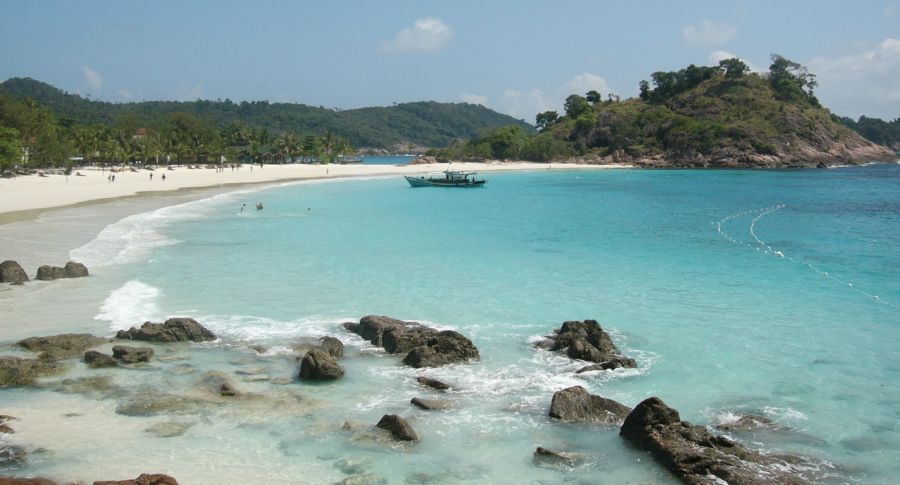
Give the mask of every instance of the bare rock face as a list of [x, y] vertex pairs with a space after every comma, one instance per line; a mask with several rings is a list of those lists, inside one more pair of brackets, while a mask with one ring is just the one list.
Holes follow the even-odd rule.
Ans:
[[63, 368], [59, 365], [55, 363], [47, 361], [35, 359], [25, 359], [9, 356], [0, 356], [0, 387], [18, 386], [34, 384], [35, 380], [40, 377], [48, 376], [62, 372]]
[[763, 455], [725, 437], [713, 434], [704, 427], [681, 421], [678, 411], [669, 407], [660, 398], [652, 397], [640, 403], [626, 418], [620, 430], [620, 435], [638, 448], [649, 451], [656, 460], [687, 484], [714, 484], [726, 482], [732, 485], [805, 485], [809, 483], [803, 476], [799, 464], [803, 458], [769, 455]]
[[161, 474], [142, 474], [135, 479], [114, 481], [94, 481], [92, 485], [178, 485], [176, 478]]
[[149, 347], [134, 347], [118, 345], [112, 348], [113, 354], [113, 358], [118, 361], [127, 364], [131, 364], [148, 362], [153, 357], [154, 353], [153, 349]]
[[598, 396], [590, 394], [582, 386], [574, 386], [556, 392], [553, 396], [550, 409], [549, 416], [563, 421], [589, 422], [607, 425], [616, 425], [622, 422], [631, 411], [631, 409], [615, 401]]
[[87, 350], [91, 348], [107, 342], [107, 339], [87, 334], [63, 334], [59, 335], [42, 337], [32, 337], [18, 342], [19, 346], [33, 352], [40, 352], [40, 359], [60, 360], [79, 357]]
[[402, 418], [396, 415], [384, 415], [375, 427], [389, 431], [396, 440], [403, 441], [418, 441], [419, 439], [414, 429]]
[[29, 277], [22, 267], [15, 261], [9, 260], [0, 263], [0, 283], [21, 284], [29, 281]]
[[634, 359], [622, 356], [609, 334], [605, 332], [596, 320], [587, 320], [583, 321], [567, 321], [547, 339], [536, 344], [540, 348], [547, 348], [554, 351], [565, 352], [568, 357], [601, 364], [600, 366], [580, 369], [579, 372], [585, 372], [591, 370], [608, 370], [622, 367], [629, 368], [637, 367]]
[[305, 380], [332, 380], [340, 378], [345, 374], [344, 370], [331, 355], [321, 350], [315, 349], [310, 349], [302, 360], [299, 373], [299, 378]]
[[211, 341], [217, 338], [213, 333], [191, 318], [171, 318], [162, 323], [145, 322], [139, 329], [133, 327], [126, 331], [120, 329], [115, 338], [156, 342], [168, 342], [191, 341], [196, 342]]

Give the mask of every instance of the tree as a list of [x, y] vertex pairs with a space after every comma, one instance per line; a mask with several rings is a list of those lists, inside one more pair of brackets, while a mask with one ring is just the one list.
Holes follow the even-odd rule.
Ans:
[[772, 63], [769, 69], [769, 79], [774, 90], [787, 99], [804, 100], [815, 106], [820, 106], [814, 95], [814, 90], [817, 86], [816, 76], [808, 71], [806, 67], [785, 58], [777, 54], [772, 54]]
[[749, 66], [738, 58], [723, 59], [719, 63], [719, 67], [725, 71], [725, 77], [729, 79], [737, 79], [741, 77], [749, 71]]
[[566, 98], [564, 106], [566, 112], [566, 116], [573, 119], [586, 112], [591, 111], [591, 106], [586, 99], [576, 94], [573, 94]]
[[19, 131], [15, 128], [0, 126], [0, 170], [6, 170], [11, 168], [21, 160], [22, 150]]
[[650, 87], [649, 82], [645, 80], [641, 80], [639, 84], [639, 96], [643, 101], [649, 101], [650, 97]]
[[546, 111], [536, 115], [536, 126], [539, 131], [543, 132], [550, 128], [559, 118], [557, 111]]
[[602, 95], [598, 91], [594, 90], [589, 90], [585, 95], [585, 99], [592, 104], [598, 104], [602, 99]]

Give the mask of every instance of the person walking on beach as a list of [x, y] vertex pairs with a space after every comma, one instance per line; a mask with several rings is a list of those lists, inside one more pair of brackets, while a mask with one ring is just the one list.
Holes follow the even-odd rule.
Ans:
[[162, 174], [162, 178], [161, 176], [163, 183], [166, 179], [166, 174]]
[[240, 210], [240, 213], [243, 213], [245, 209], [246, 205], [246, 203], [245, 203], [243, 204], [242, 205], [242, 206]]

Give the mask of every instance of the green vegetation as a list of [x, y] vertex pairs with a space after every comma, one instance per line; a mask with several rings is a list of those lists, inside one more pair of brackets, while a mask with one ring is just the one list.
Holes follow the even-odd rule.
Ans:
[[641, 80], [639, 97], [622, 101], [613, 94], [604, 102], [598, 92], [589, 92], [583, 97], [574, 93], [565, 100], [564, 115], [549, 110], [536, 116], [537, 135], [510, 128], [502, 128], [466, 142], [458, 142], [444, 149], [433, 150], [431, 154], [443, 159], [503, 158], [542, 161], [576, 158], [609, 162], [623, 162], [654, 166], [779, 166], [830, 163], [856, 156], [854, 150], [871, 150], [865, 156], [879, 152], [850, 130], [835, 121], [829, 111], [821, 107], [813, 92], [817, 84], [814, 76], [802, 66], [776, 54], [772, 56], [770, 71], [764, 74], [751, 73], [748, 66], [738, 59], [723, 60], [716, 66], [690, 66], [677, 71], [652, 73], [650, 82]]
[[839, 121], [855, 131], [865, 138], [875, 143], [892, 147], [895, 150], [900, 151], [900, 117], [889, 122], [876, 118], [871, 118], [862, 116], [856, 121], [845, 117], [839, 118]]

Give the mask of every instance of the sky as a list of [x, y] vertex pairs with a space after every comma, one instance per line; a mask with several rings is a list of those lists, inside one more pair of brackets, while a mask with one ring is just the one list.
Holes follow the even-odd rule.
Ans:
[[0, 79], [30, 77], [83, 96], [110, 101], [222, 99], [291, 102], [342, 109], [426, 100], [476, 103], [533, 123], [536, 112], [561, 108], [566, 95], [592, 90], [628, 97], [637, 95], [639, 81], [660, 70], [677, 70], [690, 64], [713, 65], [723, 58], [739, 57], [761, 72], [767, 69], [773, 52], [805, 65], [818, 77], [817, 97], [834, 113], [855, 118], [862, 115], [891, 119], [900, 117], [900, 0], [871, 1], [568, 1], [495, 0], [371, 1], [190, 1], [0, 0]]

